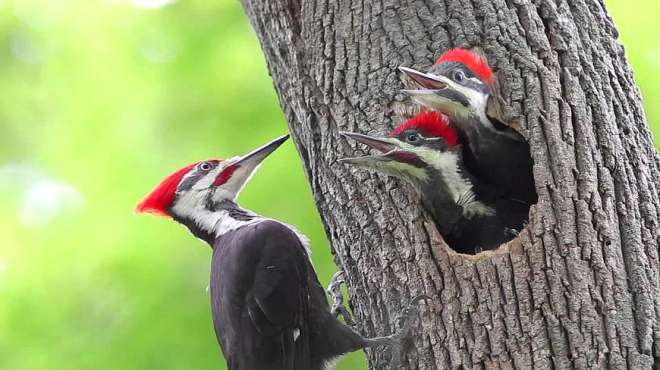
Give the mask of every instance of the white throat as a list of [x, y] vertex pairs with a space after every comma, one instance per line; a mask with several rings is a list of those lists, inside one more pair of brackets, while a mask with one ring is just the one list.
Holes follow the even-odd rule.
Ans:
[[494, 214], [494, 210], [479, 200], [473, 190], [473, 185], [470, 180], [461, 175], [458, 163], [458, 153], [450, 151], [441, 152], [436, 150], [428, 149], [423, 149], [418, 153], [428, 163], [438, 170], [443, 181], [447, 186], [449, 194], [456, 205], [462, 208], [463, 215], [469, 218], [476, 216], [488, 216]]
[[239, 208], [240, 212], [248, 219], [240, 219], [232, 217], [230, 209], [220, 209], [215, 211], [211, 211], [203, 207], [201, 200], [196, 198], [194, 193], [189, 193], [178, 199], [172, 211], [179, 217], [191, 220], [202, 230], [216, 237], [217, 238], [225, 234], [243, 227], [269, 220], [280, 223], [294, 232], [307, 252], [308, 256], [311, 256], [310, 242], [308, 238], [294, 227], [288, 224], [272, 219], [261, 216], [249, 210]]

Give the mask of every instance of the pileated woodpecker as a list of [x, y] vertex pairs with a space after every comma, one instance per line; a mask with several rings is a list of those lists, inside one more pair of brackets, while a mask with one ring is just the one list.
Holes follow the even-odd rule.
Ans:
[[448, 245], [459, 253], [471, 253], [483, 249], [492, 249], [513, 238], [522, 227], [527, 215], [528, 207], [520, 202], [499, 197], [496, 191], [482, 184], [465, 168], [462, 158], [462, 152], [455, 129], [451, 126], [446, 117], [438, 112], [429, 111], [420, 113], [405, 122], [393, 130], [388, 137], [374, 137], [348, 132], [341, 132], [343, 136], [353, 139], [379, 151], [374, 155], [341, 159], [341, 161], [360, 166], [374, 169], [406, 180], [413, 185], [420, 194], [423, 205], [432, 215], [440, 231]]
[[453, 49], [442, 54], [428, 72], [424, 73], [405, 67], [399, 69], [419, 85], [419, 89], [402, 90], [421, 105], [445, 113], [458, 128], [462, 141], [467, 142], [469, 149], [465, 159], [467, 165], [475, 175], [496, 187], [504, 196], [521, 201], [530, 205], [537, 202], [537, 198], [532, 169], [532, 161], [528, 143], [519, 133], [501, 120], [500, 103], [493, 88], [493, 73], [485, 58], [471, 51], [464, 49]]
[[230, 370], [321, 370], [343, 354], [360, 349], [380, 345], [390, 345], [393, 350], [394, 362], [398, 361], [403, 339], [409, 335], [416, 312], [416, 303], [426, 296], [417, 297], [405, 311], [406, 319], [400, 332], [387, 337], [365, 338], [337, 319], [331, 312], [325, 295], [310, 260], [308, 240], [289, 225], [256, 214], [239, 206], [235, 201], [240, 191], [263, 160], [287, 139], [288, 135], [279, 138], [243, 156], [222, 160], [213, 159], [191, 164], [175, 172], [163, 180], [137, 207], [137, 212], [149, 212], [171, 218], [188, 227], [193, 234], [209, 244], [213, 250], [209, 288], [214, 326], [217, 338]]

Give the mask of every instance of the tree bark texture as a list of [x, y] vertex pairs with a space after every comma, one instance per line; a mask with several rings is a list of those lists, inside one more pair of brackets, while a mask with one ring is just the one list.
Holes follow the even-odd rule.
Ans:
[[[412, 296], [425, 293], [434, 299], [423, 308], [412, 347], [403, 363], [410, 369], [660, 369], [660, 302], [658, 272], [659, 163], [636, 86], [613, 23], [600, 0], [242, 0], [258, 36], [338, 264], [346, 273], [351, 303], [362, 333], [372, 336], [393, 333], [401, 307]], [[339, 129], [371, 134], [387, 132], [400, 121], [401, 106], [410, 104], [399, 91], [403, 80], [395, 68], [400, 65], [426, 70], [441, 52], [452, 47], [480, 48], [491, 63], [508, 117], [516, 117], [531, 146], [539, 203], [531, 208], [529, 224], [518, 238], [497, 250], [473, 256], [458, 255], [447, 248], [410, 186], [398, 180], [338, 163], [337, 158], [363, 153], [364, 148], [338, 136]], [[371, 369], [388, 369], [389, 354], [380, 351], [367, 351]]]

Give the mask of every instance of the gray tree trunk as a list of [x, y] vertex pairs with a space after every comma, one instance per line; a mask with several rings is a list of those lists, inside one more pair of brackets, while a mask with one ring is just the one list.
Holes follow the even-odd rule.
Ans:
[[[394, 332], [398, 312], [409, 297], [424, 293], [435, 299], [423, 311], [411, 351], [405, 361], [411, 369], [643, 369], [660, 368], [660, 302], [658, 274], [659, 163], [636, 86], [616, 30], [601, 1], [593, 0], [334, 0], [242, 0], [258, 36], [338, 264], [346, 272], [351, 302], [362, 332], [371, 336]], [[447, 248], [410, 187], [391, 178], [340, 164], [337, 159], [363, 150], [338, 136], [338, 130], [385, 133], [398, 122], [401, 104], [409, 104], [399, 92], [402, 80], [395, 67], [403, 65], [426, 70], [441, 51], [455, 46], [481, 48], [496, 71], [499, 87], [510, 117], [519, 117], [521, 130], [531, 143], [539, 203], [531, 209], [529, 225], [517, 239], [496, 251], [472, 256], [457, 255]], [[389, 355], [378, 351], [367, 351], [371, 369], [387, 369]]]

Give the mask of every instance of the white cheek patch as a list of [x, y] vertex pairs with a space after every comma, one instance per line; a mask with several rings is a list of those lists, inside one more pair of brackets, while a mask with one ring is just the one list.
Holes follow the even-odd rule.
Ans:
[[[488, 96], [476, 90], [458, 84], [453, 85], [454, 89], [464, 95], [470, 102], [469, 108], [463, 110], [467, 113], [470, 113], [479, 117], [483, 115], [485, 117], [486, 108]], [[492, 126], [489, 123], [488, 126]]]
[[208, 188], [211, 186], [222, 169], [222, 165], [219, 165], [194, 184], [191, 190], [203, 190]]
[[204, 197], [205, 193], [196, 191], [188, 191], [178, 196], [174, 205], [173, 210], [182, 212], [186, 213], [192, 210], [197, 208], [202, 205], [204, 201]]
[[485, 83], [479, 79], [475, 77], [470, 77], [469, 80], [479, 84], [482, 85]]
[[211, 233], [221, 219], [221, 215], [216, 212], [211, 212], [206, 209], [205, 205], [205, 201], [206, 192], [202, 191], [191, 190], [178, 197], [172, 210], [176, 216], [191, 220], [201, 229], [207, 232]]

